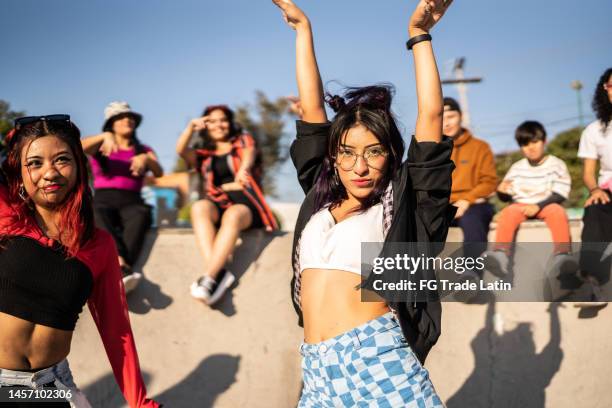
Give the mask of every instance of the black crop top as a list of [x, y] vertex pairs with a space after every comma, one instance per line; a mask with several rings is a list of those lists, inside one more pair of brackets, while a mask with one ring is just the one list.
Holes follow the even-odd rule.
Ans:
[[74, 330], [79, 315], [93, 288], [93, 278], [90, 270], [84, 263], [74, 258], [67, 259], [61, 246], [45, 247], [34, 239], [21, 236], [15, 236], [0, 242], [0, 311], [31, 322], [63, 330]]
[[214, 155], [212, 158], [212, 167], [214, 174], [215, 180], [215, 184], [220, 185], [227, 183], [234, 182], [235, 176], [231, 171], [228, 162], [230, 155], [226, 154], [224, 155]]

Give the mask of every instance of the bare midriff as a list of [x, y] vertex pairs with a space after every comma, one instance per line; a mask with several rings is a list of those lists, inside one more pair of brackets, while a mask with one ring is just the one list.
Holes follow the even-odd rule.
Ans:
[[361, 291], [358, 287], [361, 283], [361, 276], [347, 271], [324, 269], [306, 269], [302, 272], [301, 281], [301, 302], [304, 321], [304, 338], [306, 343], [317, 343], [334, 337], [361, 325], [388, 312], [389, 308], [384, 301], [376, 302], [362, 302], [361, 297]]
[[0, 368], [17, 371], [31, 371], [49, 367], [63, 360], [69, 353], [73, 331], [60, 330], [37, 324], [0, 312]]

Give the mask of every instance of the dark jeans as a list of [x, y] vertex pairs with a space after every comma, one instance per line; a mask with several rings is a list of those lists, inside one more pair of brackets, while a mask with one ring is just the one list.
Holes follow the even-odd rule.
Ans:
[[592, 275], [602, 284], [607, 283], [610, 279], [610, 275], [611, 259], [608, 257], [600, 261], [602, 254], [605, 250], [612, 242], [612, 202], [605, 204], [594, 204], [585, 208], [583, 219], [583, 228], [581, 236], [582, 245], [580, 256], [580, 264], [581, 270], [584, 275]]
[[486, 250], [490, 223], [494, 214], [494, 209], [492, 205], [488, 203], [477, 203], [471, 205], [466, 211], [463, 216], [457, 219], [453, 220], [451, 226], [458, 226], [462, 229], [464, 237], [464, 243], [470, 244], [465, 247], [464, 256], [471, 257], [477, 257]]
[[101, 189], [95, 191], [94, 204], [96, 223], [99, 227], [111, 233], [116, 243], [119, 255], [131, 266], [136, 261], [140, 253], [145, 236], [152, 223], [152, 216], [151, 207], [143, 202], [139, 192], [114, 189]]

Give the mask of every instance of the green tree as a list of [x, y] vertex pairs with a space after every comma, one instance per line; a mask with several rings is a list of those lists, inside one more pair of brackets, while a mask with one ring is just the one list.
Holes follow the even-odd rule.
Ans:
[[0, 161], [3, 156], [4, 158], [5, 142], [5, 137], [8, 132], [13, 128], [13, 123], [16, 118], [20, 117], [25, 115], [25, 112], [14, 111], [10, 110], [10, 104], [5, 101], [0, 99]]
[[[563, 160], [566, 164], [572, 180], [572, 186], [569, 199], [563, 204], [568, 207], [582, 207], [587, 195], [587, 191], [582, 180], [582, 161], [577, 157], [577, 153], [582, 129], [581, 127], [576, 127], [564, 131], [556, 135], [547, 145], [547, 152]], [[497, 175], [501, 181], [512, 164], [523, 157], [520, 151], [516, 151], [495, 155]], [[495, 198], [494, 203], [499, 210], [505, 205]]]
[[247, 104], [239, 106], [236, 111], [236, 121], [257, 140], [258, 147], [260, 151], [264, 172], [262, 186], [267, 195], [276, 196], [274, 180], [275, 169], [288, 159], [288, 144], [286, 140], [284, 131], [285, 121], [289, 114], [290, 101], [285, 97], [280, 97], [274, 100], [269, 99], [262, 91], [256, 91], [255, 103], [254, 108]]
[[588, 195], [588, 191], [584, 184], [582, 176], [582, 161], [577, 155], [580, 138], [583, 128], [577, 127], [559, 133], [548, 145], [548, 152], [563, 160], [566, 164], [570, 173], [572, 182], [572, 186], [569, 199], [565, 204], [569, 207], [582, 207]]
[[10, 104], [5, 101], [0, 99], [0, 135], [4, 136], [12, 129], [13, 125], [13, 121], [17, 118], [25, 115], [25, 112], [15, 111], [10, 110]]

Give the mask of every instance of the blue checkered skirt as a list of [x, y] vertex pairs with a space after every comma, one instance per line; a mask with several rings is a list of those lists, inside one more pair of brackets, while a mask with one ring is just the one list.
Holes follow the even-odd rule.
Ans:
[[373, 407], [392, 408], [407, 407], [421, 408], [444, 407], [429, 378], [428, 372], [420, 363], [402, 335], [399, 325], [393, 314], [389, 312], [358, 327], [333, 338], [316, 344], [302, 344], [300, 350], [302, 355], [303, 389], [298, 408], [323, 407]]

